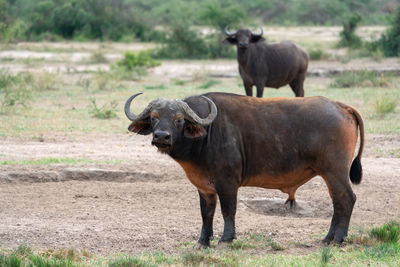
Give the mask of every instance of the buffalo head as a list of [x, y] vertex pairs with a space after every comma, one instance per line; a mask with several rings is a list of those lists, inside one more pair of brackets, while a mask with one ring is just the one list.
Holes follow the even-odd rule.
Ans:
[[183, 138], [190, 138], [188, 139], [198, 138], [206, 135], [207, 133], [204, 127], [211, 124], [217, 116], [217, 109], [215, 103], [207, 97], [203, 96], [202, 97], [208, 104], [211, 111], [206, 118], [201, 118], [189, 107], [187, 103], [181, 100], [168, 100], [160, 98], [153, 100], [139, 115], [135, 115], [130, 109], [131, 102], [134, 98], [143, 93], [138, 93], [133, 95], [126, 101], [124, 110], [126, 115], [132, 122], [128, 129], [130, 131], [143, 135], [153, 134], [152, 144], [156, 146], [162, 152], [168, 153], [178, 141], [179, 142]]
[[251, 30], [245, 29], [241, 29], [239, 30], [235, 33], [230, 33], [228, 29], [228, 26], [226, 26], [224, 31], [227, 36], [223, 43], [227, 43], [236, 45], [240, 49], [246, 49], [249, 47], [250, 43], [255, 43], [262, 40], [266, 40], [262, 37], [263, 33], [263, 30], [260, 26], [260, 32], [259, 34], [255, 34], [250, 31]]

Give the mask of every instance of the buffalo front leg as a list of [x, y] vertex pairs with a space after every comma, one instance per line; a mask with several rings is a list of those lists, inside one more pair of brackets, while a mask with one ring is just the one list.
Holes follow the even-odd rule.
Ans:
[[203, 248], [211, 246], [210, 245], [210, 240], [212, 239], [213, 235], [213, 219], [217, 201], [217, 197], [216, 194], [204, 194], [199, 191], [200, 200], [200, 204], [202, 219], [202, 225], [201, 234], [197, 244], [196, 243], [195, 248], [199, 248], [199, 249]]
[[339, 177], [332, 175], [323, 176], [328, 187], [330, 195], [332, 199], [334, 211], [329, 231], [327, 235], [323, 240], [323, 242], [328, 244], [332, 241], [336, 243], [340, 244], [346, 239], [348, 231], [349, 224], [352, 212], [356, 199], [356, 197], [351, 188], [348, 175], [344, 175]]
[[218, 243], [230, 243], [236, 238], [235, 227], [235, 218], [237, 203], [237, 188], [232, 189], [229, 185], [224, 188], [217, 189], [218, 196], [220, 201], [221, 209], [224, 221], [224, 228], [223, 233]]
[[246, 95], [248, 96], [252, 96], [253, 94], [252, 89], [252, 85], [248, 83], [244, 82], [243, 82], [245, 90]]

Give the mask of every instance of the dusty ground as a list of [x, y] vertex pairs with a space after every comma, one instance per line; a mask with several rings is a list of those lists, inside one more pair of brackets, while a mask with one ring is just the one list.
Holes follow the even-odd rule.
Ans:
[[[186, 241], [196, 241], [201, 227], [201, 220], [197, 193], [180, 168], [173, 160], [157, 152], [151, 145], [148, 137], [127, 134], [115, 135], [97, 135], [67, 136], [62, 135], [46, 136], [41, 140], [5, 138], [0, 139], [0, 159], [16, 160], [55, 157], [85, 158], [99, 160], [99, 164], [79, 165], [14, 165], [0, 166], [0, 243], [2, 248], [10, 248], [25, 243], [39, 249], [72, 247], [106, 255], [121, 252], [137, 253], [143, 251], [164, 250], [174, 253]], [[239, 202], [237, 216], [237, 231], [239, 240], [251, 233], [261, 233], [288, 247], [285, 253], [297, 253], [317, 250], [320, 245], [319, 241], [327, 231], [332, 214], [332, 206], [325, 184], [321, 178], [316, 177], [298, 190], [297, 197], [300, 207], [296, 212], [290, 212], [282, 205], [286, 195], [279, 191], [254, 188], [242, 188], [239, 193]], [[379, 158], [374, 151], [400, 145], [400, 137], [393, 136], [368, 135], [365, 156], [363, 160], [364, 178], [360, 186], [353, 186], [357, 199], [351, 223], [353, 229], [360, 225], [380, 223], [399, 216], [400, 172], [400, 158]], [[223, 228], [222, 217], [218, 207], [215, 218], [215, 235], [220, 236]], [[111, 165], [101, 164], [101, 160], [120, 159], [122, 164]]]
[[[136, 253], [143, 251], [164, 250], [175, 254], [185, 241], [195, 242], [200, 232], [201, 219], [197, 192], [187, 179], [179, 166], [168, 157], [159, 153], [151, 146], [149, 137], [126, 134], [53, 134], [27, 138], [0, 137], [0, 161], [15, 161], [45, 158], [68, 158], [96, 160], [96, 164], [52, 165], [0, 165], [0, 248], [14, 248], [23, 242], [37, 249], [66, 248], [86, 249], [94, 253], [105, 255], [123, 252]], [[279, 191], [253, 188], [242, 188], [239, 192], [239, 202], [237, 214], [237, 231], [239, 239], [247, 237], [249, 233], [261, 233], [288, 247], [285, 253], [311, 252], [321, 247], [319, 242], [327, 232], [332, 214], [332, 206], [326, 187], [321, 178], [316, 177], [298, 190], [297, 195], [300, 207], [295, 213], [286, 210], [283, 203], [287, 195]], [[360, 186], [353, 186], [357, 199], [351, 223], [352, 231], [359, 226], [381, 223], [399, 216], [400, 172], [400, 158], [392, 158], [390, 151], [400, 146], [400, 135], [368, 135], [363, 161], [364, 177]], [[52, 71], [65, 74], [70, 78], [76, 73], [109, 68], [109, 64], [93, 64], [88, 62], [93, 51], [104, 50], [105, 57], [110, 61], [120, 58], [125, 50], [135, 50], [153, 47], [149, 44], [134, 45], [114, 44], [48, 43], [24, 44], [8, 47], [0, 47], [0, 69], [6, 69], [12, 72], [31, 71]], [[220, 77], [237, 77], [237, 63], [233, 60], [214, 61], [165, 61], [162, 65], [151, 70], [151, 76], [157, 82], [178, 77], [191, 78], [200, 72]], [[345, 63], [334, 61], [311, 62], [309, 70], [313, 76], [324, 76], [326, 72], [346, 71], [352, 69], [370, 69], [399, 72], [400, 66], [398, 59], [386, 59], [379, 62], [360, 59]], [[291, 34], [306, 39], [312, 36], [329, 40], [339, 29], [316, 28], [304, 36], [305, 28]], [[221, 213], [217, 207], [214, 231], [217, 236], [221, 235], [223, 226]], [[282, 28], [272, 39], [280, 40], [279, 34], [287, 35], [286, 29]], [[109, 160], [121, 160], [120, 164], [105, 164]], [[371, 32], [383, 30], [371, 28]], [[320, 77], [312, 77], [320, 82]], [[322, 80], [327, 85], [330, 81]]]

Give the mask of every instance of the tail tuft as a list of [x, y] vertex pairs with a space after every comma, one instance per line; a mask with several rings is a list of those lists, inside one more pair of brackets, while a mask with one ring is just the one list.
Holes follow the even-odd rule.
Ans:
[[359, 154], [353, 161], [350, 171], [350, 179], [353, 184], [360, 184], [360, 183], [362, 179], [362, 167], [360, 159], [360, 158]]

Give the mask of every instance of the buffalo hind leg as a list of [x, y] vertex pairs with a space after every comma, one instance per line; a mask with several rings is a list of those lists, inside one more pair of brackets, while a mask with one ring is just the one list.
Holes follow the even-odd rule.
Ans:
[[200, 204], [202, 220], [202, 225], [201, 234], [197, 244], [193, 247], [199, 249], [205, 248], [210, 246], [210, 241], [213, 237], [213, 219], [215, 211], [217, 201], [217, 197], [216, 194], [207, 194], [209, 195], [204, 194], [199, 191], [200, 200]]
[[222, 188], [217, 188], [217, 191], [220, 202], [222, 215], [224, 220], [224, 228], [223, 233], [218, 243], [230, 243], [236, 238], [235, 225], [235, 218], [237, 202], [237, 187], [233, 188], [232, 184], [227, 184]]
[[328, 244], [332, 241], [336, 243], [340, 244], [346, 239], [350, 220], [353, 208], [356, 200], [356, 196], [353, 192], [349, 182], [348, 172], [339, 176], [333, 175], [322, 175], [328, 187], [330, 195], [332, 199], [334, 211], [329, 231], [325, 238], [324, 237], [323, 242]]
[[257, 91], [257, 97], [261, 97], [259, 98], [263, 97], [264, 86], [262, 85], [256, 85]]
[[303, 86], [306, 75], [305, 73], [303, 74], [304, 73], [300, 74], [291, 82], [289, 84], [292, 90], [295, 94], [296, 97], [304, 97], [304, 90]]

